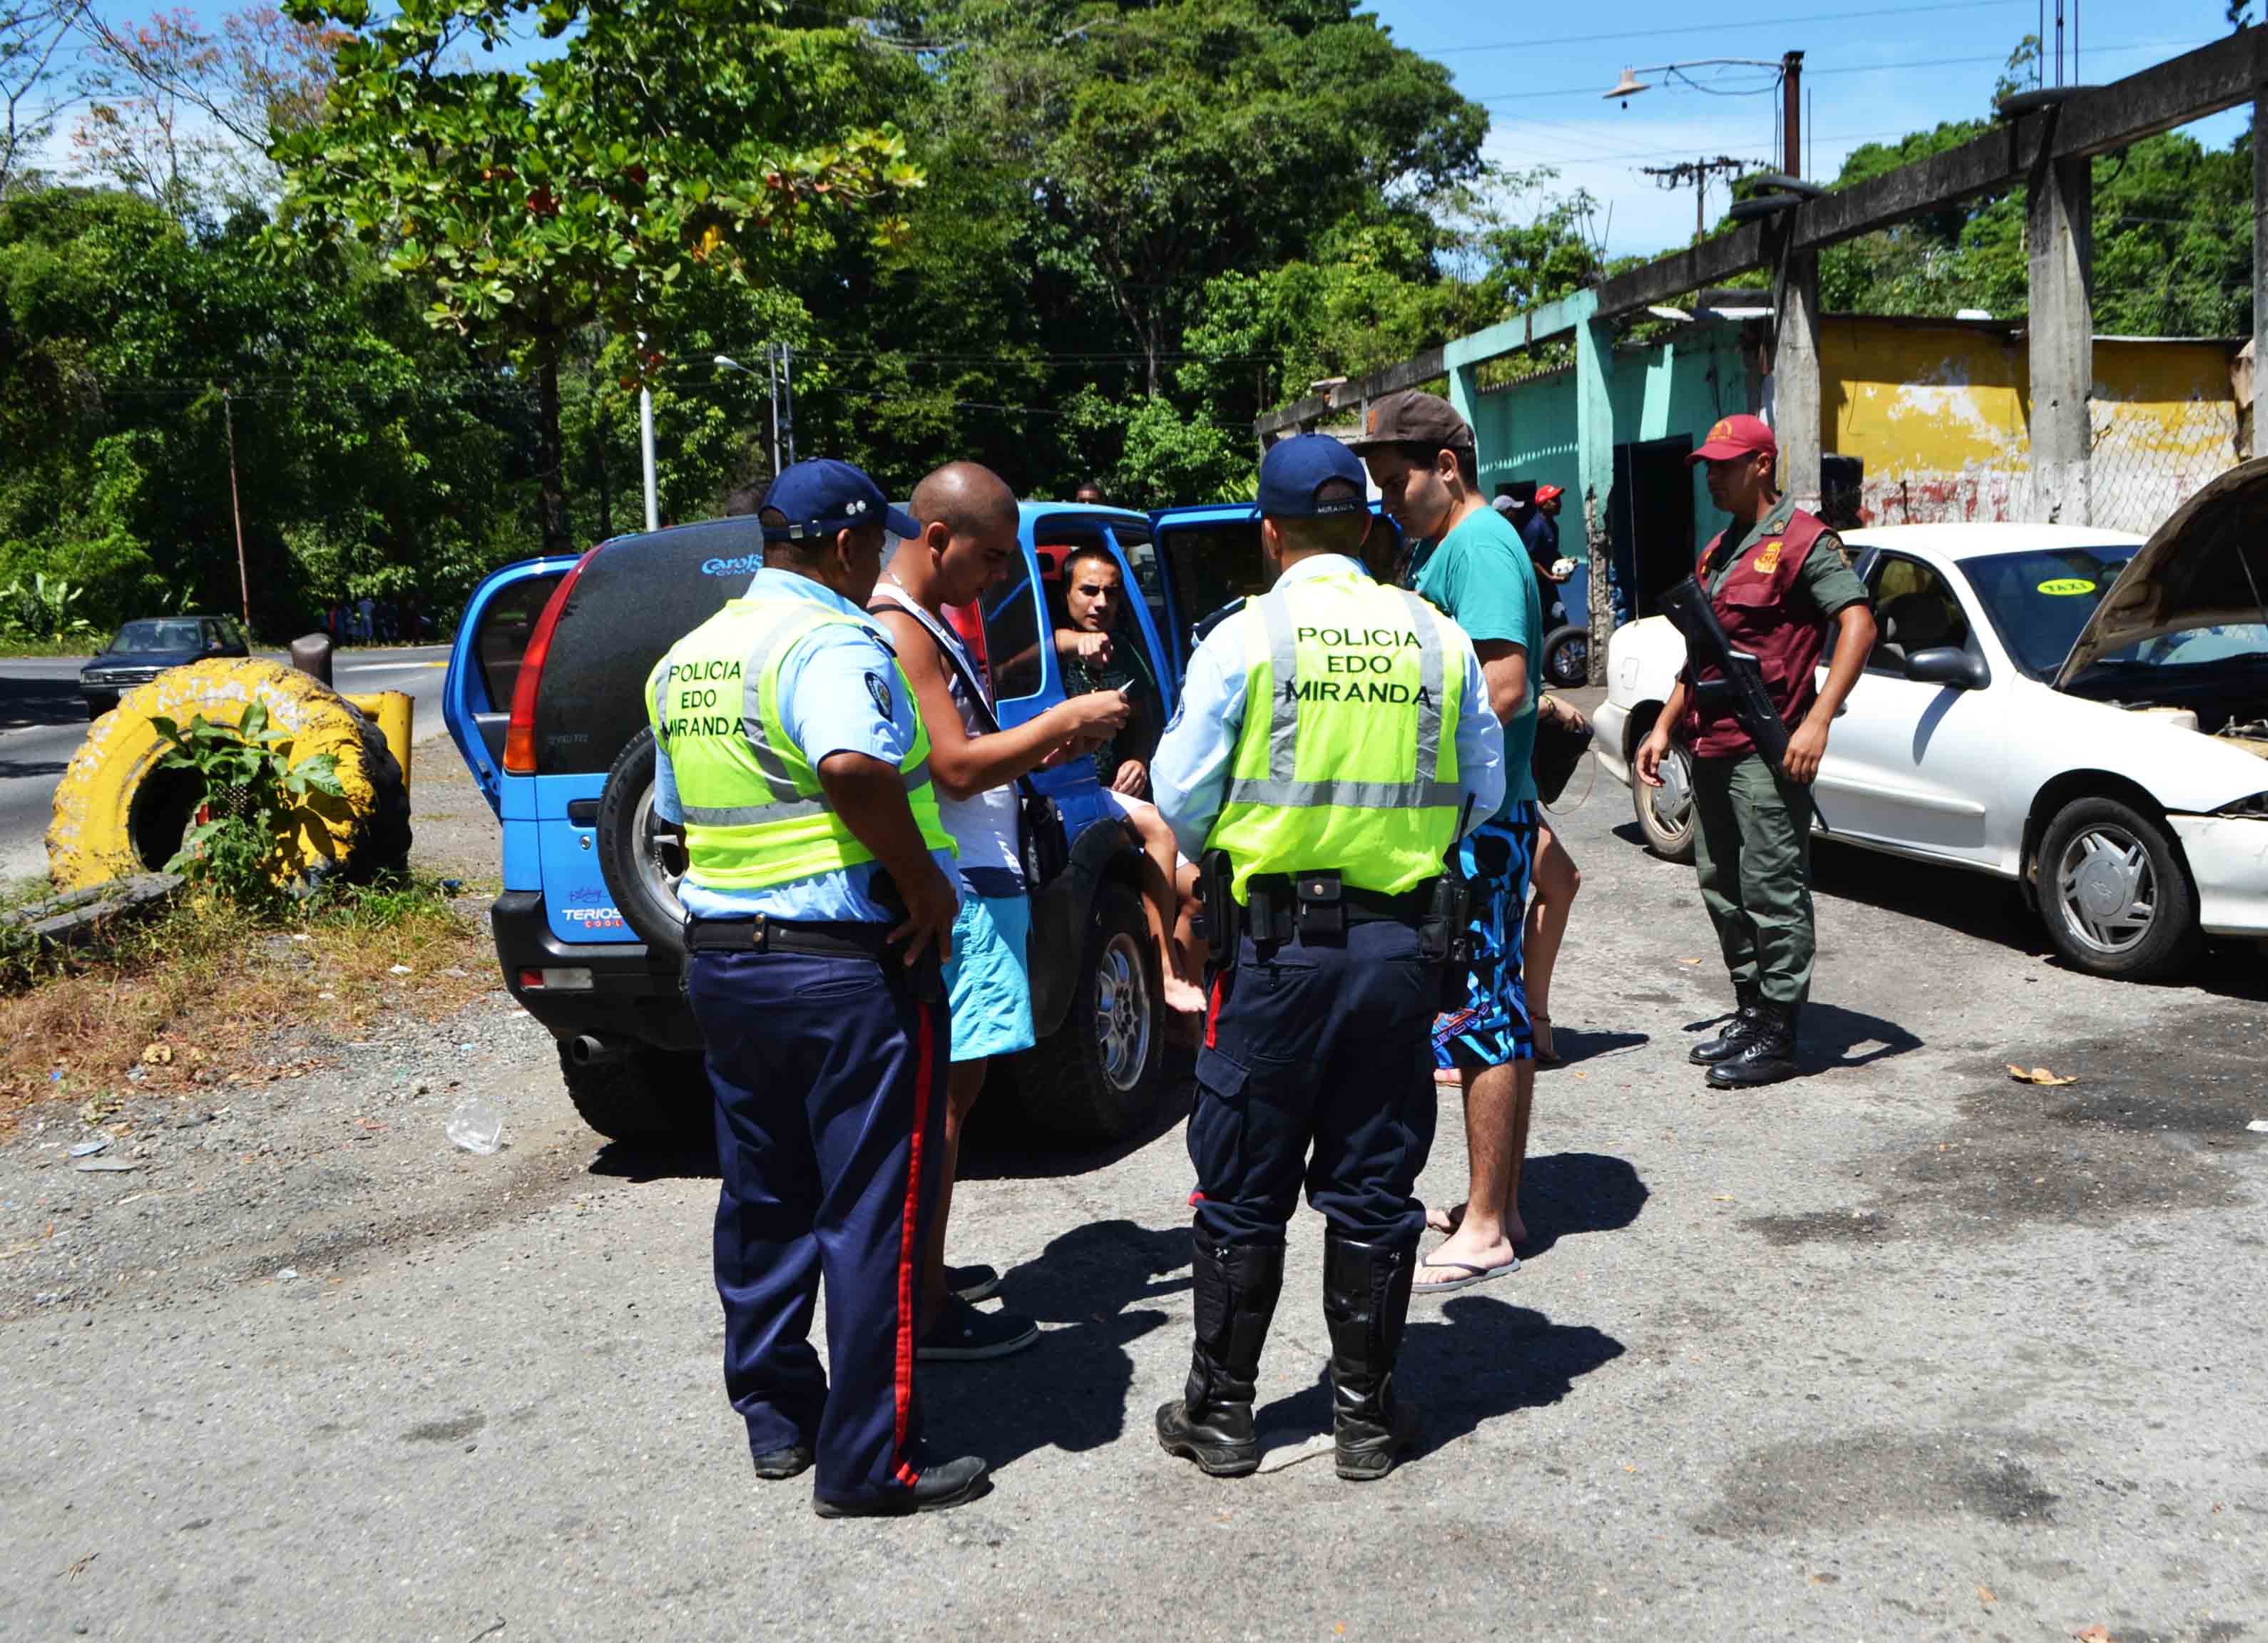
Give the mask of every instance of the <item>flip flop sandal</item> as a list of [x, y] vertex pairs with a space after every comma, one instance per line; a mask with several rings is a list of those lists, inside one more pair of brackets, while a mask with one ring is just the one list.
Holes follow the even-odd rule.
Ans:
[[1420, 1258], [1419, 1267], [1459, 1271], [1463, 1275], [1449, 1280], [1429, 1283], [1412, 1283], [1412, 1295], [1445, 1293], [1477, 1285], [1518, 1270], [1521, 1264], [1516, 1255], [1508, 1263], [1486, 1267], [1430, 1257]]

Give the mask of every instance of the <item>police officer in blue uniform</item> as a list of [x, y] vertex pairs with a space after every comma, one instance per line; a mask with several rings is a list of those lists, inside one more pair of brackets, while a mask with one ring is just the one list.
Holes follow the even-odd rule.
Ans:
[[1414, 1411], [1395, 1399], [1393, 1380], [1425, 1215], [1412, 1191], [1434, 1133], [1431, 1033], [1453, 932], [1462, 932], [1461, 886], [1443, 883], [1443, 856], [1473, 822], [1493, 814], [1503, 793], [1502, 734], [1470, 640], [1418, 596], [1373, 582], [1358, 559], [1373, 524], [1361, 460], [1328, 436], [1280, 441], [1263, 459], [1259, 484], [1263, 551], [1281, 571], [1270, 590], [1217, 625], [1192, 655], [1179, 710], [1152, 762], [1152, 789], [1183, 852], [1202, 865], [1215, 961], [1187, 1142], [1197, 1179], [1193, 1234], [1195, 1345], [1184, 1394], [1157, 1411], [1160, 1445], [1213, 1476], [1243, 1476], [1258, 1466], [1252, 1408], [1259, 1359], [1282, 1283], [1285, 1227], [1301, 1186], [1326, 1219], [1324, 1310], [1331, 1343], [1336, 1470], [1351, 1481], [1384, 1477], [1414, 1434]]
[[[684, 824], [689, 867], [679, 894], [688, 913], [686, 984], [713, 1088], [721, 1184], [714, 1238], [715, 1275], [725, 1316], [725, 1381], [762, 1479], [788, 1479], [815, 1465], [814, 1508], [821, 1517], [887, 1515], [957, 1506], [985, 1487], [981, 1458], [926, 1462], [912, 1371], [950, 1041], [939, 967], [957, 912], [953, 843], [939, 822], [919, 710], [887, 639], [863, 610], [879, 573], [885, 530], [917, 534], [865, 473], [840, 461], [794, 464], [777, 476], [760, 509], [766, 563], [746, 593], [671, 649], [650, 676], [646, 697], [658, 746], [655, 810]], [[822, 1281], [826, 1293], [829, 1377], [806, 1337]]]

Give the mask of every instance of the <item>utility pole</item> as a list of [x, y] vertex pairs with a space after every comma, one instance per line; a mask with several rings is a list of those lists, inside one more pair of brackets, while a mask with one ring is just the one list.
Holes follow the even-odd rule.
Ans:
[[770, 452], [771, 472], [776, 478], [781, 468], [779, 362], [777, 344], [767, 342], [766, 351], [770, 397]]
[[1667, 166], [1641, 167], [1643, 173], [1657, 179], [1662, 188], [1674, 189], [1690, 181], [1696, 190], [1696, 239], [1706, 232], [1705, 197], [1708, 178], [1715, 173], [1737, 173], [1750, 168], [1749, 162], [1720, 154], [1713, 158], [1704, 158]]
[[239, 574], [240, 600], [245, 628], [248, 637], [252, 628], [248, 589], [248, 575], [244, 542], [237, 468], [237, 455], [233, 432], [232, 393], [225, 388], [223, 396], [236, 549]]
[[1802, 151], [1800, 144], [1801, 70], [1804, 54], [1800, 49], [1784, 52], [1782, 81], [1784, 152], [1783, 169], [1787, 177], [1803, 178]]
[[641, 375], [639, 404], [641, 459], [645, 529], [650, 533], [659, 529], [658, 491], [653, 411], [651, 390], [644, 381], [646, 335], [643, 332], [638, 333]]
[[784, 411], [784, 435], [786, 444], [786, 457], [792, 466], [796, 460], [795, 407], [792, 365], [792, 344], [782, 343], [782, 373]]

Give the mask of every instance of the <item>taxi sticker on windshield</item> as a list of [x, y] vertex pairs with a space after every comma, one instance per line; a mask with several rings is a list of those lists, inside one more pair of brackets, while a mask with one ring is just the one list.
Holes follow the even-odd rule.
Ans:
[[2083, 595], [2095, 592], [2098, 585], [2094, 581], [2078, 578], [2048, 579], [2037, 585], [2037, 592], [2043, 594], [2053, 596]]

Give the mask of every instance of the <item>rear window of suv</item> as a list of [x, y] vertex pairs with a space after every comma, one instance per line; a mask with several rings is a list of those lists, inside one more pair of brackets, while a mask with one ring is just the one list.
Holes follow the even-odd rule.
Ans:
[[758, 520], [749, 516], [686, 526], [603, 545], [585, 564], [552, 636], [535, 710], [536, 773], [540, 776], [606, 772], [622, 748], [647, 723], [643, 689], [652, 667], [678, 639], [716, 613], [728, 600], [742, 595], [762, 559]]

